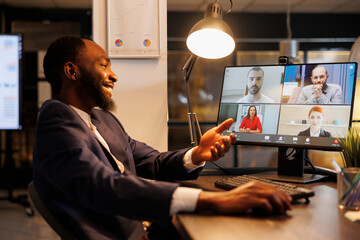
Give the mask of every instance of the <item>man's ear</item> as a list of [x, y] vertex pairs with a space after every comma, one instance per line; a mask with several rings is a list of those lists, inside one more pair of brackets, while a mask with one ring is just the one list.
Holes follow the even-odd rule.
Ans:
[[79, 69], [76, 65], [71, 62], [66, 62], [64, 65], [64, 73], [65, 75], [68, 79], [76, 81], [78, 78], [77, 74], [79, 74]]

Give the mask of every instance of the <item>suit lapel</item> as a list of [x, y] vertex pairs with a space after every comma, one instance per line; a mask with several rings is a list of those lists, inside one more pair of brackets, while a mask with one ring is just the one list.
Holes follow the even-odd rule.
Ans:
[[322, 137], [325, 137], [325, 133], [323, 129], [321, 127], [320, 131], [320, 135], [318, 136]]
[[91, 122], [95, 125], [97, 129], [108, 145], [111, 151], [111, 152], [117, 159], [118, 160], [122, 162], [125, 168], [125, 169], [132, 170], [132, 167], [130, 167], [130, 160], [132, 157], [127, 146], [126, 142], [119, 136], [115, 135], [113, 131], [105, 124], [97, 119], [92, 117]]
[[[108, 151], [101, 143], [97, 138], [93, 132], [90, 128], [88, 124], [88, 123], [84, 122], [87, 121], [83, 119], [76, 110], [72, 107], [68, 105], [65, 105], [74, 112], [76, 116], [78, 116], [80, 123], [81, 121], [84, 125], [84, 127], [88, 133], [88, 137], [89, 136], [93, 137], [94, 140], [99, 143], [99, 145], [103, 151], [105, 158], [103, 158], [99, 156], [99, 158], [104, 164], [113, 169], [118, 170], [118, 167], [114, 160], [109, 160], [112, 159], [112, 158]], [[95, 119], [91, 119], [92, 122], [97, 122], [99, 126], [101, 125], [99, 121]], [[99, 127], [93, 123], [97, 128]], [[102, 136], [104, 135], [100, 133]]]
[[114, 154], [114, 150], [118, 148], [124, 149], [122, 148], [124, 148], [121, 143], [117, 143], [116, 136], [107, 126], [98, 120], [93, 118], [91, 120], [92, 122], [96, 127], [98, 131], [105, 140], [107, 144], [108, 144], [110, 148], [112, 153]]

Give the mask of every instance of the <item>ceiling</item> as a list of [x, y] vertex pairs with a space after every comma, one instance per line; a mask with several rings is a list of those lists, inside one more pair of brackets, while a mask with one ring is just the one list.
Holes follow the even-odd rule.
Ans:
[[[302, 13], [360, 13], [360, 0], [289, 0], [291, 12]], [[257, 13], [286, 13], [287, 5], [287, 0], [232, 0], [233, 4], [232, 11], [238, 12]], [[168, 10], [186, 11], [193, 10], [204, 10], [207, 4], [212, 1], [206, 0], [168, 0]], [[222, 5], [225, 12], [230, 6], [230, 0], [219, 0], [218, 2]]]
[[[347, 13], [360, 14], [360, 0], [233, 0], [233, 6], [232, 11], [236, 12], [259, 13], [285, 13], [287, 8], [287, 1], [291, 2], [290, 3], [292, 13]], [[32, 7], [55, 8], [92, 8], [92, 0], [15, 0], [0, 0], [0, 4], [5, 4], [14, 7]], [[203, 11], [209, 2], [214, 0], [168, 0], [168, 11]], [[230, 6], [230, 0], [217, 0], [223, 7], [226, 11]]]

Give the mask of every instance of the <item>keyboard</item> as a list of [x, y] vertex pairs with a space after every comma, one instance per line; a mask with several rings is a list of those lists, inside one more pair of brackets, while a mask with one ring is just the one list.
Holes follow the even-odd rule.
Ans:
[[267, 179], [249, 175], [243, 175], [239, 176], [231, 177], [216, 181], [215, 184], [216, 187], [226, 190], [230, 190], [247, 183], [253, 181], [255, 181], [271, 185], [283, 191], [289, 195], [293, 198], [293, 201], [299, 199], [305, 198], [308, 202], [308, 198], [314, 196], [314, 192], [312, 190], [296, 186], [296, 185], [283, 182], [279, 182]]

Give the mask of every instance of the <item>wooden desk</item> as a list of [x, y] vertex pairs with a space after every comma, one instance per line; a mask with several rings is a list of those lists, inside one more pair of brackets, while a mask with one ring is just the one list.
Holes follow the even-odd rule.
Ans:
[[[344, 212], [338, 209], [337, 204], [337, 197], [336, 182], [323, 182], [319, 183], [301, 185], [310, 188], [315, 192], [315, 196], [310, 198], [310, 204], [305, 204], [303, 200], [293, 205], [293, 210], [288, 211], [287, 215], [269, 216], [254, 216], [249, 213], [235, 216], [222, 216], [209, 213], [199, 214], [186, 214], [184, 213], [175, 215], [172, 220], [174, 225], [181, 235], [183, 239], [197, 239], [201, 240], [222, 239], [227, 240], [234, 239], [257, 240], [282, 239], [291, 240], [295, 239], [304, 240], [322, 239], [327, 240], [354, 239], [360, 239], [360, 224], [352, 222], [344, 217]], [[226, 176], [200, 176], [198, 180], [192, 181], [186, 181], [186, 183], [198, 185], [207, 189], [221, 191], [213, 185], [216, 180], [224, 178]]]

